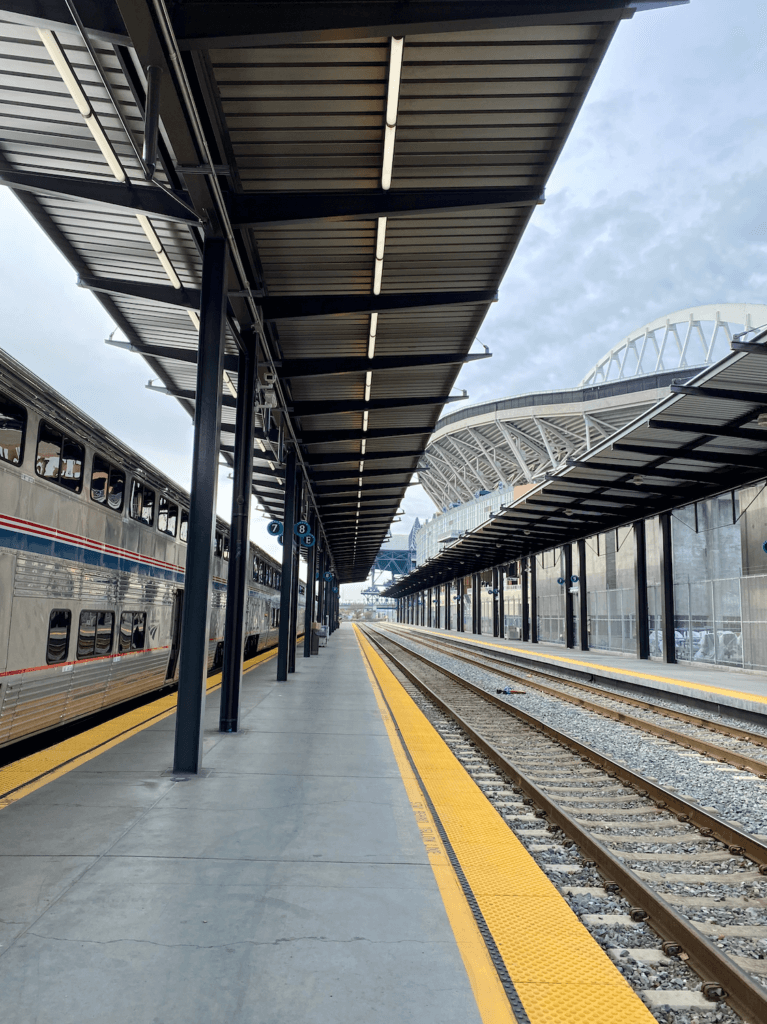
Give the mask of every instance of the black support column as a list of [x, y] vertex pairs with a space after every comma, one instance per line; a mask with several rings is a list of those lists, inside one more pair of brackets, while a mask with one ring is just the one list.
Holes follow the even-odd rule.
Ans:
[[536, 555], [530, 556], [530, 643], [538, 643], [538, 626], [537, 603], [537, 568]]
[[530, 621], [529, 598], [529, 560], [526, 556], [521, 563], [521, 580], [522, 632], [521, 639], [525, 642], [530, 642]]
[[312, 533], [315, 537], [315, 545], [308, 550], [306, 597], [304, 624], [304, 645], [303, 656], [308, 659], [311, 655], [312, 626], [314, 619], [314, 607], [315, 581], [317, 554], [316, 537], [316, 513], [312, 513], [309, 519]]
[[452, 614], [452, 603], [451, 605], [452, 589], [451, 584], [448, 582], [445, 586], [445, 630], [451, 630]]
[[635, 554], [635, 590], [637, 655], [639, 659], [646, 660], [650, 658], [649, 617], [647, 582], [646, 537], [646, 525], [644, 520], [640, 520], [634, 523]]
[[565, 637], [566, 647], [571, 649], [575, 646], [574, 625], [574, 609], [573, 594], [570, 592], [573, 585], [571, 578], [573, 574], [572, 569], [572, 546], [570, 543], [563, 545], [563, 551], [565, 599]]
[[181, 633], [178, 695], [173, 768], [176, 772], [199, 773], [202, 763], [203, 722], [208, 656], [212, 554], [215, 534], [224, 342], [227, 247], [224, 239], [207, 239], [204, 243], [191, 488], [189, 530], [186, 555], [185, 586]]
[[251, 574], [249, 532], [253, 459], [254, 393], [256, 374], [256, 340], [251, 337], [239, 355], [232, 507], [225, 630], [219, 727], [220, 732], [237, 732], [239, 728], [242, 669], [244, 638], [244, 622], [248, 584]]
[[481, 593], [480, 576], [477, 572], [472, 575], [472, 633], [475, 635], [481, 633]]
[[277, 667], [277, 681], [287, 681], [289, 667], [290, 611], [292, 604], [294, 521], [296, 486], [296, 454], [292, 448], [287, 456], [286, 465], [284, 508], [282, 567], [280, 606], [280, 613]]
[[492, 571], [492, 587], [493, 593], [492, 597], [493, 617], [493, 637], [497, 637], [500, 635], [499, 616], [499, 570], [495, 567]]
[[671, 514], [667, 512], [659, 514], [660, 536], [661, 612], [664, 662], [671, 664], [676, 663], [674, 591], [673, 578], [672, 534]]
[[[295, 672], [297, 638], [298, 632], [298, 604], [300, 581], [299, 571], [300, 563], [300, 549], [298, 537], [295, 537], [292, 547], [293, 557], [291, 565], [292, 571], [290, 634], [288, 649], [288, 669], [289, 673]], [[300, 521], [303, 505], [303, 478], [301, 469], [297, 466], [296, 475], [296, 483], [294, 513], [294, 522]]]
[[583, 652], [589, 650], [587, 574], [586, 541], [582, 539], [577, 542], [578, 549], [579, 581], [579, 630], [580, 648]]

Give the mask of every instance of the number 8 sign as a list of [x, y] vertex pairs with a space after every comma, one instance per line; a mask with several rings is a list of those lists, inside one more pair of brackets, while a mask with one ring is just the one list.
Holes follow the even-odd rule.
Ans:
[[311, 529], [310, 524], [306, 521], [299, 521], [294, 524], [294, 532], [296, 536], [301, 537], [306, 535], [310, 533]]

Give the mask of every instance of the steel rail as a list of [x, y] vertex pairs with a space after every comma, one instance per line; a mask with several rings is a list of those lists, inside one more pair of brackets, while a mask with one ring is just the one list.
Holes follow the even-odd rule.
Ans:
[[[548, 695], [568, 702], [605, 717], [714, 758], [720, 761], [751, 772], [762, 778], [767, 778], [767, 762], [741, 754], [726, 747], [679, 732], [618, 711], [562, 691], [531, 679], [521, 678], [525, 685], [535, 688]], [[493, 673], [520, 683], [520, 673], [533, 673], [620, 702], [626, 702], [662, 714], [666, 709], [661, 710], [650, 702], [643, 702], [594, 687], [533, 669], [518, 669], [515, 673], [496, 666], [509, 664], [483, 651], [480, 657], [470, 657], [450, 649], [449, 656], [482, 667], [488, 662]], [[716, 723], [686, 715], [671, 713], [671, 717], [678, 717], [692, 724], [702, 726], [716, 732]], [[744, 730], [733, 729], [727, 734], [753, 743], [750, 733]], [[419, 635], [416, 642], [435, 650], [442, 650], [431, 637], [427, 639]]]
[[[425, 635], [432, 639], [446, 639], [454, 646], [466, 651], [472, 651], [479, 648], [488, 660], [507, 667], [511, 665], [522, 673], [528, 672], [602, 696], [607, 696], [621, 702], [647, 710], [655, 711], [660, 715], [702, 727], [721, 734], [753, 743], [754, 745], [767, 747], [767, 737], [752, 733], [745, 729], [660, 705], [652, 701], [605, 689], [599, 686], [586, 683], [567, 675], [567, 670], [563, 670], [561, 674], [551, 671], [546, 671], [533, 666], [516, 665], [514, 653], [497, 649], [491, 652], [478, 641], [476, 646], [455, 636], [431, 633], [420, 634], [418, 630], [400, 623], [390, 624], [404, 633], [412, 632], [419, 636]], [[767, 724], [767, 713], [764, 717]]]
[[[385, 647], [383, 641], [394, 644], [407, 654], [507, 713], [518, 717], [561, 745], [591, 762], [594, 766], [620, 778], [624, 785], [637, 790], [637, 795], [654, 797], [651, 790], [663, 795], [663, 801], [656, 801], [657, 805], [673, 811], [680, 820], [700, 827], [694, 819], [701, 817], [737, 836], [750, 838], [621, 765], [611, 761], [591, 748], [558, 731], [405, 647], [390, 636], [362, 627], [365, 634], [384, 656], [418, 689], [459, 725], [488, 759], [504, 772], [599, 868], [605, 877], [605, 886], [617, 886], [644, 915], [636, 919], [648, 921], [661, 938], [687, 955], [689, 966], [703, 979], [703, 994], [713, 1001], [724, 1000], [747, 1020], [767, 1020], [767, 990], [742, 970], [659, 895], [641, 881], [639, 877], [567, 812], [561, 808], [503, 754]], [[767, 847], [752, 839], [752, 845], [761, 851], [760, 871], [767, 874]], [[700, 830], [707, 835], [712, 835], [707, 826]]]

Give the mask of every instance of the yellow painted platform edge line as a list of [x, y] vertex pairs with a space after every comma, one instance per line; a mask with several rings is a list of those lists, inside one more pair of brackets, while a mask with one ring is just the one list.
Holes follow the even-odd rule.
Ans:
[[[98, 734], [106, 727], [118, 725], [124, 717], [135, 713], [135, 709], [80, 734], [85, 743], [96, 741], [95, 745], [89, 746], [81, 753], [67, 758], [60, 766], [37, 773], [26, 783], [22, 783], [0, 799], [0, 810], [19, 800], [153, 725], [175, 713], [176, 704], [174, 699], [172, 706], [165, 711], [155, 712], [141, 722], [101, 742], [97, 741]], [[276, 657], [276, 650], [270, 650], [249, 660], [243, 664], [243, 673]], [[42, 754], [51, 754], [59, 746], [70, 741], [63, 741], [51, 748], [32, 754], [15, 763], [23, 775], [25, 762], [30, 763]], [[206, 695], [218, 689], [221, 684], [221, 672], [208, 679], [206, 685]], [[148, 710], [176, 695], [170, 694], [144, 706]], [[1, 778], [3, 769], [0, 769]]]
[[[686, 687], [716, 694], [736, 697], [759, 703], [767, 703], [767, 697], [756, 694], [701, 684], [690, 681], [683, 681], [648, 673], [643, 673], [636, 670], [612, 668], [577, 659], [501, 644], [461, 637], [461, 641], [484, 647], [490, 647], [507, 651], [512, 651], [521, 655], [576, 665], [604, 674], [612, 673], [617, 676], [621, 674], [670, 684], [676, 687]], [[408, 629], [422, 630], [430, 635], [438, 635], [447, 632], [431, 628], [407, 625]], [[452, 632], [446, 635], [453, 636]], [[406, 625], [398, 623], [394, 625]]]
[[456, 942], [466, 970], [483, 1024], [516, 1024], [516, 1020], [496, 970], [438, 832], [421, 788], [415, 777], [403, 748], [368, 655], [370, 644], [353, 623], [356, 638], [359, 645], [368, 676], [416, 822], [429, 857], [430, 862]]

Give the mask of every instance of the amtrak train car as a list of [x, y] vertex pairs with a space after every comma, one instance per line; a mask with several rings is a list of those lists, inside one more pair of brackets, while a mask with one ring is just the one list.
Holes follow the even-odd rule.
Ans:
[[[147, 692], [172, 686], [177, 677], [188, 521], [189, 495], [0, 349], [0, 746], [94, 713]], [[251, 543], [252, 572], [246, 608], [244, 657], [249, 658], [277, 642], [280, 608], [280, 566], [272, 557]], [[219, 519], [215, 537], [209, 644], [209, 670], [218, 667], [222, 660], [229, 536], [228, 525]]]

